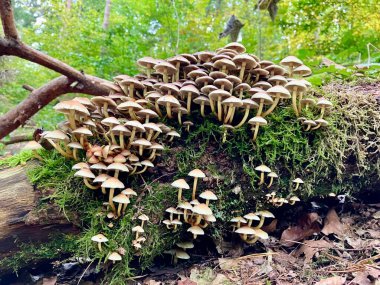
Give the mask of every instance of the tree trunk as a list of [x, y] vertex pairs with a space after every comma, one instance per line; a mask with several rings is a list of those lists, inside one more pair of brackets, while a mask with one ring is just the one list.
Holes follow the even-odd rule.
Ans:
[[23, 243], [32, 242], [43, 242], [49, 240], [50, 235], [56, 233], [77, 233], [78, 229], [69, 222], [60, 211], [57, 205], [49, 204], [40, 205], [40, 201], [46, 193], [43, 193], [32, 185], [26, 175], [26, 166], [19, 166], [17, 167], [4, 169], [0, 170], [0, 205], [0, 259], [11, 254], [18, 250], [18, 245]]
[[111, 4], [111, 0], [106, 0], [106, 3], [104, 13], [104, 17], [102, 26], [104, 30], [108, 29], [109, 23], [110, 14]]

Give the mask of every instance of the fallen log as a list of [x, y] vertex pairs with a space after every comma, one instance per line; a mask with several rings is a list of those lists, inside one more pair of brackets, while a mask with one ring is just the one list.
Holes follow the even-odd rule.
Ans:
[[0, 169], [0, 258], [7, 256], [18, 250], [20, 244], [31, 242], [35, 243], [42, 242], [46, 242], [54, 233], [77, 233], [78, 229], [69, 222], [60, 211], [57, 205], [44, 203], [42, 207], [40, 202], [45, 194], [31, 184], [26, 175], [27, 166], [20, 166], [12, 168]]

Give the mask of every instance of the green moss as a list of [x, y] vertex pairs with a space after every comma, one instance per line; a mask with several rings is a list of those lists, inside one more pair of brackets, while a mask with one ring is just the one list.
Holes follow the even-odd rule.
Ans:
[[32, 151], [22, 151], [12, 156], [7, 157], [3, 159], [0, 159], [0, 169], [3, 168], [10, 167], [14, 167], [21, 164], [25, 164], [25, 163], [33, 158], [33, 156]]

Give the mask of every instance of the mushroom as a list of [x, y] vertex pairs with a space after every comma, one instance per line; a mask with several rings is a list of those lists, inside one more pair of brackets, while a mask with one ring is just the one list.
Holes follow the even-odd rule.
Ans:
[[260, 211], [259, 211], [255, 214], [259, 216], [260, 216], [260, 220], [259, 224], [255, 227], [252, 228], [254, 229], [259, 229], [263, 226], [265, 218], [275, 218], [275, 217], [271, 212], [264, 210]]
[[198, 204], [200, 205], [195, 205], [192, 211], [194, 215], [195, 213], [196, 218], [192, 225], [194, 226], [198, 226], [199, 225], [201, 221], [203, 216], [206, 215], [212, 215], [212, 210], [207, 206], [209, 205], [203, 204]]
[[136, 120], [131, 120], [133, 121], [127, 121], [125, 125], [127, 127], [132, 128], [131, 137], [130, 135], [129, 142], [127, 148], [129, 149], [131, 145], [135, 138], [136, 132], [145, 132], [145, 128], [144, 127], [140, 122]]
[[144, 160], [140, 163], [142, 167], [143, 165], [143, 167], [140, 171], [132, 173], [130, 174], [134, 174], [136, 175], [144, 173], [146, 171], [148, 167], [154, 167], [154, 164], [149, 160]]
[[116, 109], [117, 105], [112, 99], [106, 97], [100, 96], [98, 96], [96, 97], [91, 98], [92, 103], [93, 103], [100, 108], [99, 113], [103, 112], [104, 117], [109, 117], [108, 108], [110, 106]]
[[227, 114], [225, 114], [224, 121], [225, 124], [232, 121], [234, 117], [235, 109], [239, 107], [243, 106], [243, 104], [242, 100], [236, 97], [232, 96], [231, 96], [222, 101], [222, 105], [225, 106], [227, 106], [228, 110]]
[[223, 130], [222, 143], [225, 143], [227, 139], [227, 134], [229, 130], [234, 130], [234, 127], [232, 125], [224, 124], [219, 127]]
[[180, 68], [181, 66], [185, 66], [190, 65], [190, 61], [184, 57], [180, 55], [178, 55], [166, 60], [170, 63], [173, 64], [176, 68], [176, 73], [175, 80], [173, 77], [173, 82], [175, 81], [179, 81], [180, 79]]
[[[74, 160], [78, 161], [79, 160], [77, 154], [78, 149], [83, 149], [83, 147], [80, 143], [76, 142], [72, 142], [67, 145], [67, 146], [73, 149], [73, 156]], [[37, 152], [36, 154], [38, 155]]]
[[270, 176], [270, 182], [267, 187], [268, 189], [272, 186], [274, 178], [278, 178], [278, 175], [274, 172], [270, 172], [268, 175], [269, 178]]
[[239, 217], [232, 218], [230, 221], [231, 222], [236, 223], [233, 227], [233, 231], [235, 231], [235, 228], [240, 228], [242, 223], [244, 224], [248, 223], [247, 222], [244, 218], [239, 216]]
[[193, 208], [192, 205], [188, 202], [183, 201], [179, 203], [177, 207], [184, 210], [183, 214], [184, 216], [184, 221], [187, 222], [188, 222], [188, 211], [192, 211]]
[[[107, 174], [101, 174], [97, 176], [96, 176], [93, 181], [93, 183], [102, 183], [107, 180], [107, 179], [111, 177]], [[106, 189], [103, 187], [101, 187], [102, 193], [105, 194], [106, 194]]]
[[265, 92], [256, 92], [251, 98], [252, 100], [257, 102], [259, 105], [259, 107], [256, 116], [261, 116], [263, 109], [264, 105], [270, 105], [274, 104], [273, 99]]
[[210, 105], [213, 106], [213, 101], [216, 101], [217, 103], [217, 116], [219, 121], [222, 121], [222, 101], [227, 98], [231, 96], [230, 92], [227, 91], [222, 89], [216, 89], [218, 90], [211, 91], [208, 96], [209, 96], [210, 101]]
[[118, 178], [119, 174], [120, 171], [125, 172], [129, 172], [129, 170], [127, 166], [122, 163], [114, 162], [107, 166], [107, 170], [114, 170], [114, 177], [117, 178]]
[[155, 159], [157, 150], [163, 150], [164, 148], [163, 146], [157, 143], [152, 143], [152, 144], [148, 149], [152, 150], [152, 151], [148, 159], [151, 161], [155, 161], [153, 160]]
[[329, 124], [326, 120], [322, 119], [318, 119], [314, 121], [317, 125], [315, 127], [311, 128], [311, 130], [315, 130], [320, 128], [321, 127], [325, 127], [329, 125]]
[[301, 178], [297, 178], [293, 180], [293, 183], [296, 183], [296, 186], [294, 190], [296, 191], [299, 187], [301, 183], [302, 185], [304, 182]]
[[250, 227], [248, 226], [244, 226], [242, 227], [241, 227], [235, 230], [235, 233], [238, 233], [243, 240], [246, 241], [248, 237], [248, 235], [254, 235], [256, 231]]
[[189, 185], [187, 183], [184, 179], [179, 179], [175, 181], [170, 185], [176, 188], [178, 188], [178, 201], [179, 203], [182, 199], [182, 190], [185, 189], [190, 189]]
[[292, 106], [295, 113], [298, 118], [300, 116], [297, 104], [297, 100], [298, 94], [302, 94], [306, 89], [307, 88], [305, 84], [302, 81], [298, 80], [292, 80], [285, 85], [285, 88], [289, 90], [291, 92], [292, 100]]
[[73, 134], [81, 136], [80, 137], [80, 144], [84, 147], [85, 147], [87, 142], [86, 139], [87, 136], [92, 136], [93, 134], [88, 128], [84, 127], [81, 127], [74, 130], [73, 129]]
[[66, 151], [62, 149], [59, 143], [55, 143], [56, 140], [57, 142], [61, 141], [64, 143], [65, 147], [67, 146], [67, 142], [70, 140], [68, 136], [66, 134], [59, 130], [53, 130], [55, 131], [50, 131], [45, 133], [43, 136], [44, 139], [47, 139], [50, 144], [62, 155], [67, 158], [72, 158], [72, 155]]
[[205, 106], [209, 106], [210, 104], [210, 99], [205, 96], [199, 95], [201, 96], [196, 97], [193, 101], [195, 104], [199, 104], [200, 106], [201, 117], [205, 117]]
[[132, 228], [132, 232], [136, 232], [136, 234], [135, 239], [137, 240], [139, 236], [140, 233], [144, 233], [145, 232], [143, 228], [140, 226], [136, 226]]
[[157, 103], [160, 105], [164, 105], [166, 108], [167, 115], [170, 120], [172, 117], [172, 107], [180, 107], [181, 105], [177, 99], [172, 95], [164, 95], [157, 100]]
[[158, 63], [158, 61], [151, 57], [144, 57], [139, 59], [138, 58], [137, 63], [138, 65], [145, 68], [146, 69], [146, 73], [148, 78], [151, 78], [151, 73], [153, 69], [154, 65]]
[[129, 199], [125, 194], [121, 193], [113, 197], [112, 201], [118, 203], [117, 216], [119, 217], [121, 216], [121, 212], [122, 208], [130, 203], [130, 201]]
[[226, 58], [222, 58], [214, 62], [213, 65], [214, 68], [220, 69], [220, 71], [226, 74], [228, 74], [228, 71], [236, 69], [236, 67], [235, 63], [231, 60]]
[[[164, 83], [168, 83], [168, 76], [176, 74], [177, 70], [175, 66], [170, 63], [165, 61], [161, 61], [154, 66], [154, 68], [156, 71], [158, 73], [163, 75], [163, 81]], [[174, 78], [174, 76], [172, 77]], [[174, 81], [176, 80], [172, 80]]]
[[193, 189], [192, 196], [192, 200], [195, 200], [195, 198], [197, 187], [197, 183], [199, 178], [203, 178], [206, 177], [204, 173], [199, 169], [194, 169], [188, 173], [188, 176], [194, 177]]
[[287, 57], [282, 60], [281, 60], [280, 64], [289, 68], [289, 77], [292, 77], [293, 75], [293, 70], [298, 67], [304, 64], [303, 63], [301, 60], [294, 56], [287, 56]]
[[272, 170], [268, 167], [262, 164], [262, 165], [259, 166], [255, 168], [255, 170], [260, 172], [260, 181], [258, 185], [262, 185], [264, 182], [264, 177], [265, 173], [270, 173], [271, 171]]
[[86, 186], [91, 189], [95, 190], [99, 188], [99, 186], [95, 186], [91, 185], [91, 183], [87, 180], [90, 179], [94, 179], [95, 177], [96, 176], [92, 173], [90, 169], [86, 168], [83, 168], [79, 170], [73, 175], [77, 177], [82, 177]]
[[190, 257], [184, 250], [176, 249], [174, 255], [174, 257], [173, 264], [176, 265], [178, 261], [178, 259], [186, 259], [184, 260], [190, 259]]
[[138, 152], [140, 156], [143, 156], [144, 147], [146, 148], [151, 146], [152, 145], [150, 141], [146, 139], [142, 138], [138, 138], [140, 139], [137, 139], [130, 144], [133, 146], [138, 146], [139, 150], [139, 152]]
[[247, 54], [237, 54], [232, 60], [238, 68], [239, 66], [240, 68], [240, 70], [239, 77], [242, 81], [244, 77], [244, 71], [246, 70], [250, 70], [255, 67], [258, 66], [257, 62], [251, 56]]
[[38, 142], [34, 141], [29, 141], [24, 147], [23, 149], [26, 150], [31, 150], [35, 158], [36, 158], [41, 161], [43, 161], [43, 158], [38, 154], [37, 150], [44, 148]]
[[217, 200], [217, 197], [212, 191], [208, 190], [203, 192], [199, 195], [199, 197], [204, 199], [206, 200], [206, 204], [208, 207], [210, 199], [211, 200], [215, 200], [213, 201]]
[[235, 126], [235, 128], [238, 128], [242, 126], [246, 121], [249, 115], [250, 110], [255, 109], [257, 109], [259, 106], [256, 102], [250, 99], [244, 99], [242, 100], [243, 106], [243, 108], [245, 108], [244, 114], [242, 119], [241, 120], [238, 125]]
[[281, 98], [282, 99], [290, 99], [291, 97], [291, 95], [288, 90], [284, 87], [280, 85], [275, 85], [277, 86], [272, 87], [267, 90], [267, 93], [271, 96], [275, 98], [270, 108], [261, 115], [264, 117], [268, 115], [273, 112], [273, 111], [278, 104]]
[[260, 217], [257, 215], [253, 213], [249, 213], [244, 216], [244, 217], [247, 221], [248, 219], [248, 227], [251, 227], [252, 223], [254, 220], [259, 221], [260, 221]]
[[303, 107], [305, 107], [305, 110], [308, 110], [309, 106], [313, 105], [315, 104], [315, 100], [312, 98], [303, 98], [305, 99], [301, 99], [299, 103], [300, 103], [299, 107], [299, 111], [301, 112]]
[[331, 102], [328, 100], [324, 98], [320, 98], [316, 104], [316, 106], [320, 108], [321, 110], [320, 116], [319, 119], [323, 119], [324, 113], [326, 108], [331, 108], [333, 106]]
[[114, 265], [116, 261], [118, 261], [122, 260], [122, 258], [120, 254], [116, 252], [112, 252], [108, 257], [107, 259], [112, 261], [112, 262]]
[[254, 238], [250, 239], [247, 239], [245, 242], [249, 244], [251, 244], [255, 243], [258, 239], [259, 238], [263, 239], [267, 239], [269, 238], [268, 234], [264, 231], [260, 229], [255, 229]]
[[197, 236], [202, 235], [204, 235], [204, 230], [198, 226], [194, 226], [190, 227], [187, 231], [191, 233], [192, 233], [193, 237], [194, 240], [195, 238], [196, 240]]
[[134, 99], [134, 90], [138, 89], [142, 90], [144, 89], [144, 85], [138, 80], [134, 78], [131, 77], [118, 82], [119, 86], [123, 89], [124, 93], [130, 97], [130, 98]]
[[170, 139], [168, 141], [168, 142], [172, 142], [175, 136], [176, 137], [180, 137], [180, 134], [177, 132], [173, 130], [169, 132], [166, 134], [169, 138], [170, 137]]
[[73, 130], [77, 129], [76, 128], [75, 115], [77, 114], [83, 116], [90, 116], [90, 114], [87, 108], [82, 104], [76, 100], [70, 100], [68, 101], [63, 101], [54, 106], [54, 109], [58, 112], [63, 113], [68, 116], [68, 119], [70, 124], [70, 128]]
[[255, 141], [257, 137], [259, 129], [260, 126], [264, 126], [267, 125], [267, 120], [260, 116], [256, 116], [252, 118], [247, 122], [252, 125], [253, 125], [254, 129], [253, 136], [252, 140]]
[[190, 121], [186, 121], [184, 122], [183, 123], [184, 128], [185, 127], [187, 132], [190, 132], [190, 127], [194, 125], [195, 124]]
[[102, 234], [98, 234], [94, 236], [91, 239], [92, 241], [97, 242], [99, 251], [101, 252], [102, 250], [101, 244], [106, 242], [108, 241], [107, 237], [106, 237]]
[[142, 229], [144, 227], [144, 223], [148, 221], [149, 221], [149, 217], [147, 215], [143, 214], [141, 214], [138, 218], [140, 221], [141, 219], [141, 225]]
[[109, 204], [111, 207], [114, 213], [116, 213], [116, 209], [114, 204], [113, 201], [114, 193], [114, 189], [120, 189], [124, 188], [124, 184], [118, 179], [115, 177], [111, 177], [109, 178], [101, 184], [101, 188], [102, 187], [110, 189], [109, 194]]
[[173, 215], [177, 213], [177, 210], [175, 208], [171, 207], [167, 208], [166, 210], [164, 210], [170, 214], [170, 220], [172, 223], [173, 219]]
[[300, 202], [300, 199], [296, 196], [291, 196], [293, 197], [289, 198], [289, 203], [290, 205], [294, 205], [296, 202]]

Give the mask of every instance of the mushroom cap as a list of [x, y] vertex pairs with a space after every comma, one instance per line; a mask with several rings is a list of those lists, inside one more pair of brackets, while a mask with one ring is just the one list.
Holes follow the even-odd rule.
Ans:
[[105, 181], [101, 184], [101, 187], [108, 188], [117, 188], [119, 189], [124, 188], [124, 184], [118, 179], [114, 177], [111, 177]]
[[144, 86], [138, 79], [131, 77], [120, 81], [117, 83], [121, 86], [130, 86], [130, 85], [137, 89], [144, 89]]
[[146, 131], [150, 131], [151, 130], [155, 132], [162, 133], [162, 132], [161, 128], [155, 123], [152, 122], [148, 123], [144, 123], [143, 126], [144, 127]]
[[333, 106], [333, 104], [328, 100], [324, 98], [320, 98], [316, 104], [317, 106], [321, 108], [322, 107], [328, 108]]
[[215, 79], [222, 78], [224, 78], [228, 76], [224, 73], [220, 71], [213, 71], [211, 72], [210, 72], [209, 76], [210, 76]]
[[68, 144], [68, 147], [70, 147], [74, 149], [83, 149], [83, 147], [80, 143], [76, 142], [72, 142]]
[[138, 65], [146, 68], [153, 68], [153, 67], [158, 61], [155, 59], [151, 57], [145, 57], [138, 59], [137, 62]]
[[[176, 225], [182, 225], [182, 222], [181, 221], [177, 219], [173, 219], [171, 222], [171, 224]], [[177, 213], [178, 215], [178, 212]]]
[[186, 259], [184, 260], [190, 259], [190, 257], [185, 251], [180, 249], [176, 249], [175, 252], [175, 254], [176, 258], [181, 259]]
[[78, 128], [74, 130], [73, 131], [74, 134], [86, 135], [87, 136], [92, 136], [93, 134], [88, 128], [84, 127], [79, 127], [81, 128]]
[[200, 178], [203, 178], [207, 176], [199, 169], [194, 169], [192, 170], [188, 173], [188, 176]]
[[208, 95], [210, 99], [214, 100], [218, 100], [220, 97], [220, 100], [222, 100], [231, 96], [232, 96], [231, 93], [225, 90], [221, 89], [216, 89], [218, 90], [211, 91]]
[[216, 217], [213, 215], [205, 215], [202, 217], [206, 220], [204, 221], [211, 222], [216, 222]]
[[94, 179], [95, 177], [95, 176], [90, 169], [86, 168], [83, 168], [79, 170], [74, 174], [74, 176], [79, 177]]
[[214, 86], [221, 89], [230, 91], [233, 87], [233, 83], [226, 78], [218, 78], [220, 79], [216, 79], [213, 83]]
[[73, 165], [72, 169], [74, 170], [78, 170], [84, 168], [90, 168], [90, 166], [85, 162], [78, 162], [80, 163], [75, 163], [77, 164]]
[[268, 177], [278, 178], [278, 175], [274, 172], [270, 172], [268, 175]]
[[123, 190], [122, 190], [121, 194], [122, 193], [129, 196], [130, 195], [137, 196], [137, 193], [133, 190], [131, 188], [127, 188]]
[[190, 187], [187, 182], [183, 179], [179, 179], [175, 181], [170, 185], [176, 188], [186, 189], [190, 189]]
[[176, 214], [177, 212], [177, 211], [174, 207], [170, 207], [165, 210], [165, 211], [169, 213]]
[[108, 260], [114, 261], [118, 261], [122, 260], [122, 258], [120, 254], [116, 252], [112, 252], [108, 257]]
[[190, 227], [187, 231], [187, 232], [191, 232], [192, 234], [199, 235], [204, 235], [204, 233], [203, 229], [198, 226], [194, 226]]
[[194, 205], [192, 212], [201, 215], [212, 215], [212, 210], [205, 204]]
[[182, 209], [191, 210], [193, 209], [192, 205], [188, 202], [180, 202], [177, 206], [177, 207]]
[[108, 238], [106, 237], [102, 234], [98, 234], [94, 236], [91, 239], [91, 240], [99, 243], [103, 243], [108, 241]]
[[146, 160], [141, 161], [141, 165], [144, 166], [150, 167], [154, 167], [154, 165], [151, 161], [146, 159]]
[[247, 219], [246, 221], [243, 217], [238, 216], [240, 217], [235, 217], [230, 220], [230, 222], [234, 222], [239, 223], [237, 222], [243, 223], [247, 223]]
[[172, 222], [169, 220], [163, 220], [162, 223], [166, 225], [172, 225]]
[[197, 199], [193, 199], [195, 200], [190, 201], [190, 204], [194, 206], [197, 205], [201, 204], [200, 203]]
[[296, 196], [292, 196], [292, 197], [288, 199], [291, 201], [299, 202], [301, 200]]
[[282, 99], [290, 99], [291, 97], [291, 95], [289, 91], [284, 87], [280, 85], [276, 85], [276, 86], [269, 88], [267, 91], [268, 94], [274, 97], [278, 97]]
[[302, 100], [301, 98], [301, 103], [303, 106], [306, 105], [313, 105], [315, 104], [315, 100], [312, 98], [303, 98]]
[[303, 184], [304, 182], [301, 178], [297, 178], [293, 180], [294, 183]]
[[318, 124], [313, 120], [304, 120], [302, 123], [302, 125], [308, 125], [315, 126]]
[[299, 66], [293, 70], [293, 74], [304, 76], [307, 77], [305, 76], [310, 76], [312, 73], [311, 69], [305, 65], [304, 66], [303, 64]]
[[52, 131], [48, 131], [44, 133], [43, 138], [48, 139], [54, 140], [58, 140], [69, 141], [70, 140], [68, 136], [66, 134], [59, 130], [56, 130]]
[[241, 227], [235, 230], [235, 233], [242, 234], [250, 235], [254, 235], [256, 232], [256, 230], [251, 228], [252, 227], [244, 226], [242, 227]]
[[253, 95], [252, 95], [251, 99], [256, 102], [259, 103], [263, 100], [263, 104], [268, 105], [272, 104], [273, 103], [273, 99], [265, 92], [259, 92]]
[[143, 228], [140, 226], [136, 226], [132, 228], [132, 232], [144, 233], [145, 232]]
[[133, 129], [133, 128], [137, 128], [135, 129], [140, 132], [145, 132], [145, 128], [144, 127], [139, 121], [135, 120], [130, 120], [132, 121], [127, 121], [125, 124], [126, 127], [129, 127]]
[[265, 90], [266, 90], [272, 87], [273, 86], [269, 83], [265, 81], [260, 81], [256, 83], [252, 86], [255, 87], [257, 87], [262, 89]]
[[274, 64], [270, 65], [264, 68], [266, 70], [271, 73], [275, 75], [284, 75], [286, 72], [286, 70], [282, 67], [278, 65]]
[[248, 91], [248, 94], [253, 95], [260, 92], [264, 92], [266, 91], [261, 88], [257, 87], [252, 87], [254, 88], [250, 88]]
[[284, 87], [290, 91], [305, 91], [307, 88], [305, 84], [302, 81], [298, 80], [293, 80], [289, 82]]
[[154, 67], [157, 73], [164, 74], [172, 74], [176, 73], [177, 70], [175, 66], [170, 63], [165, 61], [160, 61], [162, 62], [157, 63]]
[[217, 196], [211, 191], [209, 190], [207, 190], [203, 192], [199, 195], [199, 197], [204, 199], [207, 200], [218, 200]]
[[110, 176], [107, 174], [101, 174], [97, 176], [96, 176], [93, 181], [94, 183], [103, 182], [107, 180], [107, 179], [111, 177], [112, 176]]
[[165, 95], [161, 97], [157, 100], [157, 104], [166, 106], [168, 104], [172, 106], [180, 107], [181, 105], [177, 98], [176, 98], [172, 95]]
[[118, 170], [124, 172], [129, 172], [129, 171], [128, 167], [124, 164], [116, 162], [113, 163], [107, 166], [107, 170]]
[[226, 58], [222, 58], [214, 62], [213, 67], [218, 69], [222, 69], [224, 66], [226, 69], [227, 70], [231, 70], [236, 69], [236, 67], [235, 63], [231, 60]]
[[271, 172], [271, 169], [265, 165], [262, 164], [262, 165], [256, 167], [255, 170], [257, 171], [269, 173]]
[[185, 96], [187, 97], [190, 92], [193, 95], [198, 95], [200, 94], [199, 89], [192, 85], [186, 85], [182, 87], [181, 86], [180, 93]]
[[304, 63], [301, 60], [294, 56], [288, 56], [281, 60], [280, 64], [284, 66], [291, 67], [297, 67], [302, 65]]
[[95, 104], [97, 106], [103, 106], [104, 104], [108, 104], [108, 105], [113, 107], [117, 107], [117, 104], [111, 99], [107, 97], [100, 96], [96, 96], [96, 97], [91, 98], [91, 102]]
[[176, 65], [178, 62], [181, 66], [185, 66], [190, 64], [190, 61], [188, 59], [181, 55], [177, 55], [173, 57], [172, 57], [166, 60], [169, 62], [174, 65]]
[[163, 146], [155, 142], [153, 142], [151, 146], [147, 148], [150, 149], [163, 150], [164, 148]]
[[273, 75], [275, 76], [271, 76], [268, 80], [271, 84], [276, 84], [274, 83], [278, 82], [281, 84], [279, 85], [284, 85], [288, 83], [287, 79], [284, 76], [280, 75]]
[[25, 145], [23, 149], [28, 150], [37, 150], [43, 148], [42, 145], [41, 145], [37, 142], [33, 140], [31, 141], [30, 141]]
[[147, 215], [143, 214], [142, 214], [137, 218], [143, 221], [149, 221], [149, 217]]
[[170, 131], [166, 134], [167, 136], [180, 137], [180, 134], [174, 130], [173, 130], [171, 131]]
[[249, 70], [256, 67], [258, 64], [255, 60], [254, 58], [247, 54], [239, 54], [234, 57], [233, 57], [232, 61], [238, 66], [241, 67], [244, 62], [246, 64], [245, 69], [247, 69]]
[[260, 217], [254, 213], [249, 213], [245, 215], [244, 218], [248, 220], [254, 220], [259, 221], [260, 219]]
[[[214, 78], [211, 77], [207, 75], [203, 76], [201, 76], [195, 79], [195, 83], [200, 86], [204, 86], [206, 84], [212, 84], [214, 82]], [[193, 86], [191, 85], [186, 85], [189, 86]], [[193, 94], [195, 94], [194, 92]]]
[[207, 62], [211, 60], [211, 59], [215, 54], [214, 52], [206, 51], [202, 51], [197, 53], [197, 57], [203, 62]]
[[196, 97], [193, 101], [195, 104], [199, 104], [199, 105], [203, 104], [206, 105], [210, 105], [210, 99], [205, 96], [199, 95], [201, 96]]
[[113, 117], [108, 117], [104, 119], [100, 122], [104, 125], [108, 126], [119, 125], [120, 123], [120, 122], [117, 118]]
[[167, 94], [178, 95], [179, 93], [179, 88], [173, 83], [162, 83], [159, 88], [162, 93]]
[[322, 119], [317, 119], [314, 121], [318, 124], [319, 124], [324, 127], [329, 125], [329, 124], [326, 120]]
[[177, 246], [183, 249], [190, 249], [194, 248], [194, 244], [191, 242], [180, 242], [175, 244], [177, 245]]
[[246, 83], [241, 83], [237, 85], [234, 89], [236, 91], [240, 92], [241, 90], [246, 91], [248, 91], [250, 89], [250, 85]]
[[228, 44], [223, 48], [227, 49], [234, 50], [238, 52], [238, 53], [242, 53], [245, 52], [246, 48], [241, 44], [237, 42], [232, 42]]
[[256, 102], [251, 99], [247, 98], [248, 99], [243, 99], [242, 101], [244, 109], [245, 108], [252, 109], [256, 109], [260, 107], [259, 106]]
[[257, 125], [262, 126], [267, 125], [267, 120], [264, 118], [260, 116], [256, 116], [252, 118], [247, 122], [252, 125]]
[[227, 98], [222, 101], [222, 105], [226, 105], [236, 107], [241, 107], [243, 104], [242, 100], [234, 96], [232, 96]]
[[135, 113], [139, 116], [142, 117], [156, 118], [160, 116], [154, 111], [150, 109], [143, 109]]
[[54, 106], [54, 109], [58, 112], [66, 114], [69, 114], [71, 110], [73, 110], [78, 114], [84, 116], [90, 116], [90, 114], [87, 108], [77, 100], [69, 100], [67, 101], [63, 101]]
[[152, 145], [151, 142], [146, 139], [142, 138], [141, 138], [134, 140], [131, 144], [131, 145], [138, 146], [148, 147]]
[[124, 194], [120, 193], [121, 194], [116, 195], [112, 200], [117, 203], [124, 204], [129, 204], [130, 202], [129, 198]]
[[264, 231], [260, 229], [255, 229], [255, 234], [253, 235], [257, 236], [262, 239], [267, 239], [269, 238], [268, 234]]
[[258, 211], [256, 214], [263, 217], [268, 218], [275, 218], [275, 216], [270, 212], [266, 210], [260, 210], [262, 211]]
[[118, 105], [117, 108], [120, 111], [125, 111], [130, 109], [137, 110], [142, 110], [143, 108], [142, 106], [134, 101], [127, 101]]

